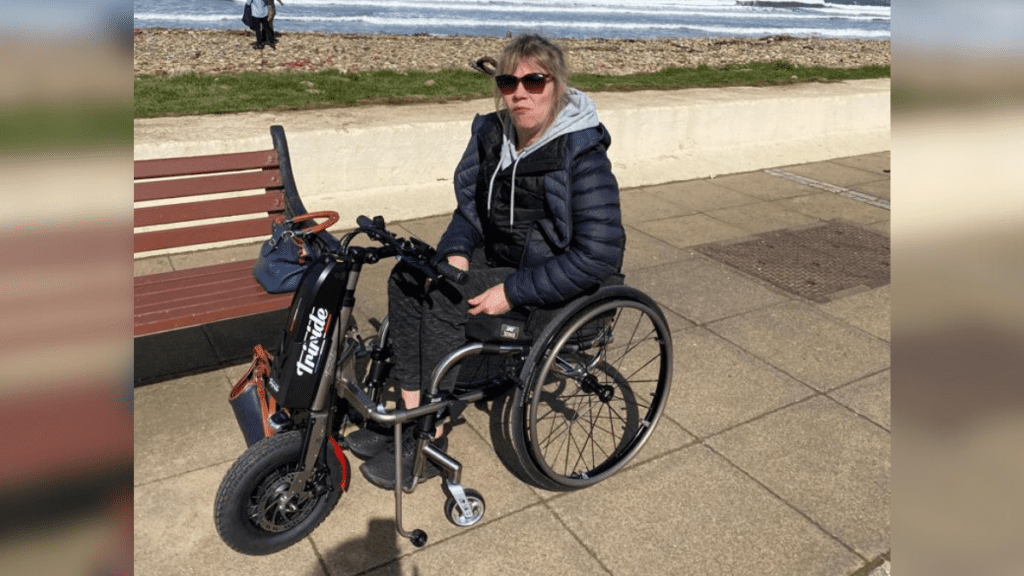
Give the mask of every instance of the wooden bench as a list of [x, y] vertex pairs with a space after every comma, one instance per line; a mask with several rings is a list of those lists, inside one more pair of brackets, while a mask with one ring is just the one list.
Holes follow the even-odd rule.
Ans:
[[[270, 237], [272, 220], [308, 213], [299, 197], [292, 173], [284, 128], [275, 125], [270, 127], [273, 149], [229, 154], [134, 161], [134, 253], [188, 246], [199, 248], [214, 242], [243, 239], [264, 240]], [[258, 251], [254, 247], [254, 259], [134, 277], [134, 335], [141, 336], [286, 308], [290, 305], [292, 294], [269, 295], [254, 279], [251, 271]], [[209, 223], [210, 218], [255, 216], [218, 223]], [[166, 229], [145, 229], [158, 225], [174, 225]]]

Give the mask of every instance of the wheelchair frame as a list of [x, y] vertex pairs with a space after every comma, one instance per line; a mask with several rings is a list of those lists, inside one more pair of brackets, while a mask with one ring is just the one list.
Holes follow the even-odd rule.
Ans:
[[[507, 343], [470, 342], [447, 354], [433, 370], [427, 391], [423, 392], [421, 406], [409, 409], [388, 409], [379, 401], [383, 382], [377, 382], [370, 394], [364, 388], [364, 383], [346, 380], [336, 384], [338, 391], [363, 418], [377, 424], [392, 427], [395, 445], [401, 446], [404, 425], [411, 421], [419, 421], [411, 487], [405, 488], [402, 481], [404, 474], [401, 450], [395, 450], [395, 515], [397, 532], [417, 546], [425, 545], [427, 534], [421, 529], [405, 530], [402, 519], [402, 495], [414, 492], [422, 477], [428, 459], [441, 470], [443, 481], [442, 488], [449, 500], [447, 510], [454, 505], [466, 520], [464, 526], [475, 524], [483, 515], [482, 504], [469, 501], [466, 488], [461, 485], [462, 463], [431, 445], [438, 416], [458, 403], [471, 403], [500, 396], [514, 386], [522, 387], [531, 379], [548, 341], [565, 330], [567, 323], [580, 312], [603, 302], [612, 303], [634, 301], [646, 306], [664, 323], [659, 338], [666, 338], [662, 349], [668, 352], [659, 379], [666, 385], [663, 394], [666, 399], [671, 381], [671, 338], [663, 315], [651, 299], [635, 288], [624, 286], [607, 286], [588, 296], [572, 301], [568, 307], [552, 317], [536, 340]], [[494, 392], [486, 387], [443, 396], [440, 386], [445, 376], [462, 361], [477, 355], [518, 355], [523, 359], [519, 378]], [[601, 479], [618, 471], [643, 447], [650, 435], [646, 433]], [[385, 348], [391, 325], [385, 317], [374, 341], [378, 354]], [[347, 351], [343, 353], [339, 365], [356, 352], [357, 340], [345, 339]], [[663, 411], [665, 402], [661, 401], [645, 428], [653, 430]], [[379, 373], [380, 368], [376, 363], [388, 361], [378, 357], [372, 359], [367, 374]], [[585, 486], [597, 481], [586, 479]], [[350, 307], [343, 317], [352, 315]], [[554, 362], [560, 361], [556, 354]]]

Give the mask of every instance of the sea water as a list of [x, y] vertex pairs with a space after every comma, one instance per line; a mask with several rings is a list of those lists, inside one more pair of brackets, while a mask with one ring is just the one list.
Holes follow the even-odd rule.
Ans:
[[[891, 9], [888, 0], [804, 0], [793, 1], [723, 0], [353, 0], [286, 0], [276, 8], [275, 29], [281, 31], [311, 31], [358, 34], [413, 34], [499, 36], [528, 32], [541, 33], [551, 37], [579, 38], [761, 37], [782, 34], [799, 37], [889, 39]], [[137, 29], [154, 27], [238, 30], [245, 29], [240, 20], [245, 0], [134, 0], [134, 24]]]

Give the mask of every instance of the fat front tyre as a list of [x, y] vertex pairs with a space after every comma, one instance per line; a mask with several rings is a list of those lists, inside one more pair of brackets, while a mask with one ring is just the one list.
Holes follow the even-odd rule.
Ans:
[[335, 507], [341, 496], [347, 462], [339, 461], [337, 453], [328, 446], [326, 460], [328, 465], [314, 472], [307, 496], [286, 496], [292, 480], [299, 470], [303, 447], [303, 432], [296, 430], [274, 436], [254, 444], [235, 462], [222, 481], [215, 500], [214, 519], [219, 536], [231, 548], [246, 555], [263, 555], [275, 553], [292, 545], [311, 533]]

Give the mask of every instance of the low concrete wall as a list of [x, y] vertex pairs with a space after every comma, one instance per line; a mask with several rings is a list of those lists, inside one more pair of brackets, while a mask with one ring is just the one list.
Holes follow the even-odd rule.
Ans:
[[[451, 177], [467, 142], [472, 116], [493, 110], [491, 99], [466, 102], [401, 106], [378, 106], [317, 111], [252, 113], [223, 116], [147, 119], [135, 121], [135, 160], [243, 151], [270, 148], [269, 125], [282, 124], [287, 132], [297, 186], [308, 210], [334, 210], [353, 216], [341, 220], [349, 228], [358, 214], [383, 215], [389, 222], [447, 213], [455, 207]], [[822, 84], [592, 94], [601, 118], [613, 137], [609, 155], [621, 187], [649, 185], [816, 161], [888, 150], [890, 128], [889, 79]]]

